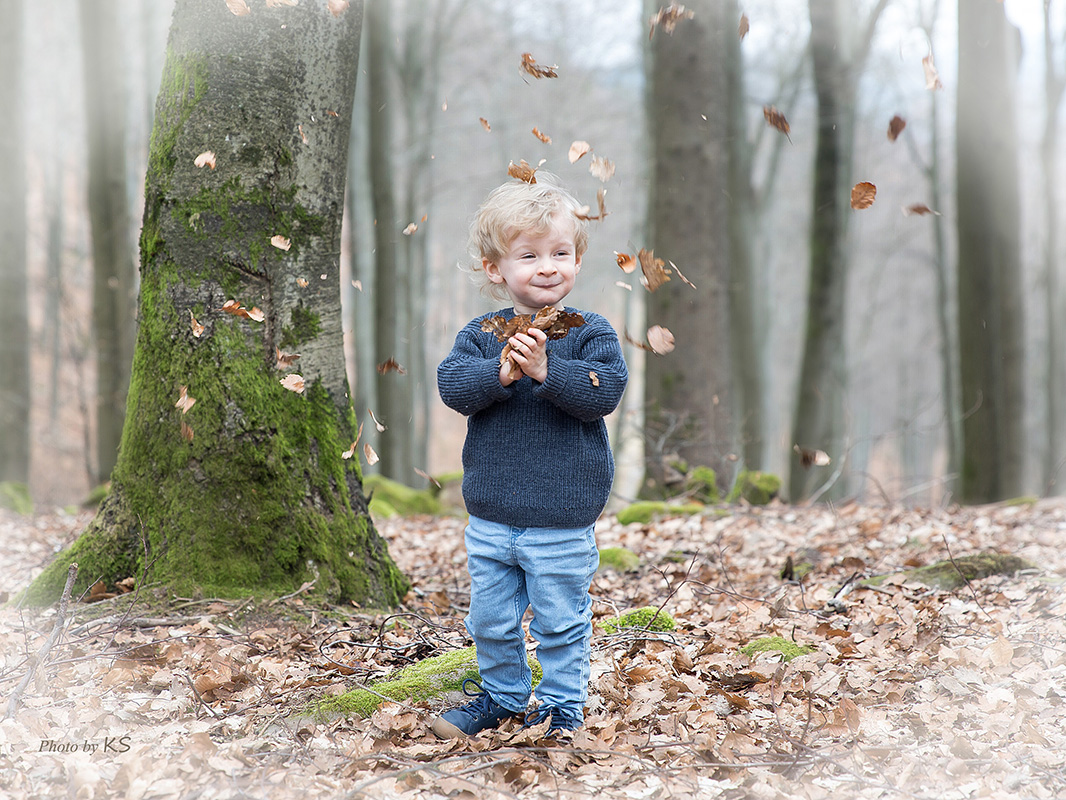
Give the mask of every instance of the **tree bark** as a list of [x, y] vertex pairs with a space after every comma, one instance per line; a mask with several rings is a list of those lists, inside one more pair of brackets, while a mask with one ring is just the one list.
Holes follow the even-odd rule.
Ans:
[[989, 2], [959, 3], [959, 70], [956, 127], [959, 265], [959, 332], [963, 446], [960, 492], [963, 502], [989, 502], [1015, 495], [1022, 491], [1024, 454], [1024, 354], [1018, 158], [1014, 98], [1019, 52], [1018, 31], [1008, 23], [1002, 5]]
[[716, 470], [721, 488], [729, 485], [734, 468], [736, 439], [733, 411], [733, 355], [730, 328], [730, 278], [732, 266], [729, 219], [730, 125], [726, 114], [704, 114], [709, 109], [729, 107], [729, 81], [725, 37], [735, 37], [737, 21], [723, 4], [707, 0], [685, 5], [695, 13], [692, 19], [682, 19], [671, 34], [657, 29], [649, 45], [650, 69], [648, 108], [652, 164], [648, 222], [650, 246], [657, 256], [674, 262], [698, 289], [694, 290], [675, 277], [648, 297], [648, 323], [665, 325], [675, 334], [676, 350], [664, 356], [648, 355], [645, 393], [648, 409], [647, 424], [659, 437], [649, 444], [649, 476], [661, 483], [672, 452], [691, 466], [706, 465]]
[[[90, 527], [29, 589], [29, 602], [54, 600], [67, 564], [77, 560], [86, 582], [130, 577], [166, 583], [175, 591], [233, 595], [286, 593], [311, 580], [322, 597], [384, 607], [398, 603], [407, 586], [367, 514], [357, 457], [347, 458], [357, 430], [345, 373], [340, 313], [339, 250], [347, 152], [358, 55], [362, 5], [355, 3], [336, 18], [320, 3], [274, 8], [258, 4], [239, 17], [214, 0], [177, 0], [150, 148], [141, 249], [140, 326], [122, 445], [110, 493]], [[286, 390], [280, 380], [289, 371], [305, 378], [304, 393]], [[294, 367], [277, 368], [277, 349], [301, 356]], [[221, 310], [231, 299], [250, 312], [250, 317]], [[199, 155], [213, 152], [216, 166], [195, 166]], [[175, 407], [182, 395], [195, 399], [195, 405]]]
[[0, 111], [6, 121], [7, 131], [0, 138], [0, 231], [0, 314], [5, 329], [0, 339], [0, 454], [0, 481], [28, 484], [30, 464], [30, 336], [28, 314], [28, 290], [26, 256], [26, 167], [24, 138], [22, 48], [22, 0], [0, 0], [0, 20], [4, 21], [0, 35]]
[[122, 433], [134, 344], [135, 272], [128, 239], [130, 214], [126, 182], [126, 91], [123, 79], [121, 29], [115, 0], [87, 0], [80, 4], [88, 138], [88, 200], [92, 246], [93, 276], [93, 310], [92, 325], [96, 358], [96, 483], [107, 481], [116, 462]]

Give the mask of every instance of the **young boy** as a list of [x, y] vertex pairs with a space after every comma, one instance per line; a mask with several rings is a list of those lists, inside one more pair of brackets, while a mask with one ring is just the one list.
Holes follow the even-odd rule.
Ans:
[[[520, 330], [504, 342], [481, 326], [493, 313], [473, 319], [458, 335], [451, 353], [438, 367], [438, 387], [445, 404], [469, 417], [463, 456], [463, 494], [470, 516], [465, 535], [472, 594], [466, 626], [476, 645], [481, 682], [472, 702], [444, 713], [431, 726], [439, 737], [471, 736], [525, 712], [532, 690], [521, 618], [531, 604], [534, 616], [530, 626], [544, 676], [537, 689], [538, 708], [525, 719], [528, 725], [549, 720], [548, 736], [557, 736], [582, 726], [590, 671], [591, 604], [589, 588], [599, 560], [593, 525], [607, 502], [615, 469], [603, 418], [617, 407], [629, 377], [617, 336], [603, 316], [582, 311], [584, 323], [553, 339], [536, 327]], [[472, 269], [486, 292], [514, 306], [498, 314], [507, 319], [552, 307], [560, 309], [574, 285], [588, 241], [587, 223], [576, 216], [581, 206], [551, 175], [537, 172], [537, 182], [509, 181], [489, 194], [471, 224]], [[500, 362], [504, 345], [510, 345], [510, 358]]]

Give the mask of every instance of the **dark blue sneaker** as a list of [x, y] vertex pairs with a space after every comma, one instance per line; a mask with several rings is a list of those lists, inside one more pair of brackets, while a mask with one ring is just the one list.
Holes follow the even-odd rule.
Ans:
[[[446, 739], [462, 736], [473, 736], [485, 729], [496, 728], [506, 719], [521, 715], [496, 703], [477, 681], [468, 678], [462, 683], [463, 694], [476, 698], [467, 704], [450, 710], [439, 716], [431, 725], [431, 729], [438, 737]], [[476, 691], [468, 691], [467, 684], [471, 684], [476, 687]]]
[[581, 727], [584, 721], [580, 714], [566, 711], [560, 708], [552, 706], [540, 706], [525, 716], [524, 727], [532, 727], [540, 724], [548, 719], [549, 725], [544, 737], [554, 739], [558, 741], [567, 741], [573, 737], [573, 733]]

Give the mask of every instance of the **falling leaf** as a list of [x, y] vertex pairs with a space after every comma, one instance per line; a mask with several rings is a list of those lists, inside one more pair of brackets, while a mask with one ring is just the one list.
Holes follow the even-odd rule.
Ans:
[[525, 72], [537, 79], [544, 78], [557, 78], [557, 65], [550, 67], [543, 67], [538, 65], [532, 54], [527, 52], [522, 54], [521, 69]]
[[308, 144], [308, 136], [304, 133], [303, 129], [302, 124], [298, 124], [298, 131], [301, 137], [303, 144]]
[[637, 261], [633, 255], [625, 253], [620, 253], [615, 250], [616, 261], [617, 265], [627, 274], [631, 273], [636, 269]]
[[683, 283], [695, 290], [696, 286], [685, 276], [681, 272], [677, 267], [675, 263], [671, 261], [669, 261], [670, 266], [675, 274], [676, 273]]
[[921, 215], [925, 215], [932, 214], [940, 217], [941, 213], [930, 208], [926, 204], [918, 203], [907, 206], [902, 209], [904, 216]]
[[281, 235], [273, 235], [270, 240], [272, 245], [277, 248], [286, 251], [290, 250], [291, 244], [289, 239]]
[[352, 280], [351, 285], [357, 290], [361, 292], [363, 291], [363, 288], [361, 280]]
[[593, 157], [589, 169], [590, 173], [601, 181], [605, 183], [614, 175], [615, 169], [615, 164], [607, 159], [599, 157]]
[[897, 114], [893, 116], [889, 123], [887, 136], [890, 141], [896, 141], [901, 132], [903, 131], [906, 125], [906, 120]]
[[198, 322], [190, 309], [189, 312], [190, 316], [192, 333], [195, 338], [200, 338], [205, 330], [205, 326]]
[[597, 373], [594, 371], [589, 371], [589, 377], [591, 382], [594, 387], [599, 387], [600, 383]]
[[866, 209], [873, 205], [876, 194], [876, 186], [872, 183], [864, 181], [856, 184], [851, 191], [851, 207], [857, 210]]
[[624, 281], [615, 281], [615, 285], [621, 288], [631, 292], [632, 290], [632, 286]]
[[188, 442], [192, 442], [194, 438], [194, 431], [182, 417], [180, 431], [183, 439]]
[[523, 158], [519, 165], [515, 165], [512, 160], [509, 165], [508, 170], [508, 175], [512, 177], [523, 181], [530, 184], [534, 184], [537, 182], [535, 176], [536, 168], [531, 167]]
[[576, 140], [571, 143], [568, 153], [568, 157], [570, 164], [574, 163], [585, 155], [591, 150], [591, 146], [588, 142], [581, 140]]
[[930, 50], [929, 54], [922, 59], [922, 63], [926, 81], [926, 89], [934, 91], [944, 88], [934, 63], [933, 53]]
[[414, 471], [421, 477], [433, 483], [438, 489], [442, 486], [440, 482], [426, 472], [414, 466]]
[[306, 278], [301, 277], [296, 279], [297, 285], [301, 288], [305, 288], [310, 284]]
[[660, 258], [654, 257], [654, 252], [643, 248], [637, 253], [642, 272], [642, 282], [649, 292], [653, 292], [670, 280], [670, 271], [665, 268], [665, 262]]
[[246, 316], [253, 321], [260, 322], [260, 323], [265, 321], [265, 315], [263, 311], [257, 307], [254, 307], [247, 312]]
[[801, 448], [798, 444], [794, 444], [793, 450], [799, 455], [801, 465], [805, 468], [813, 466], [826, 466], [830, 464], [831, 460], [828, 454], [824, 451], [816, 449]]
[[659, 325], [655, 325], [648, 329], [647, 334], [647, 340], [653, 352], [659, 355], [663, 355], [673, 351], [675, 347], [675, 340], [672, 332], [668, 329]]
[[375, 424], [376, 429], [379, 433], [387, 430], [387, 426], [386, 426], [377, 419], [372, 409], [368, 408], [367, 410]]
[[259, 308], [254, 307], [250, 310], [243, 308], [239, 302], [231, 299], [226, 301], [221, 310], [236, 316], [251, 319], [258, 322], [263, 322], [265, 318], [264, 314]]
[[598, 215], [594, 216], [590, 214], [591, 208], [586, 205], [574, 211], [574, 214], [580, 219], [588, 221], [597, 220], [602, 220], [606, 217], [608, 213], [605, 207], [605, 196], [606, 190], [602, 188], [597, 191]]
[[350, 4], [349, 0], [328, 0], [328, 7], [331, 13], [335, 17], [340, 17], [344, 12], [348, 10]]
[[237, 16], [242, 16], [250, 14], [252, 12], [245, 1], [246, 0], [226, 0], [226, 5], [233, 14]]
[[746, 14], [742, 13], [739, 24], [738, 31], [739, 38], [743, 40], [750, 30], [749, 20]]
[[294, 373], [290, 373], [280, 380], [281, 385], [286, 389], [301, 394], [305, 392], [305, 383], [304, 379], [301, 375]]
[[418, 229], [418, 223], [411, 222], [403, 229], [402, 234], [409, 236], [415, 233]]
[[267, 0], [266, 5], [273, 8], [284, 7], [292, 7], [298, 5], [298, 0]]
[[532, 132], [535, 137], [542, 142], [550, 145], [552, 142], [551, 137], [544, 133], [540, 131], [538, 127], [534, 126], [532, 129]]
[[764, 117], [768, 124], [786, 135], [787, 140], [791, 143], [790, 134], [790, 126], [784, 114], [776, 109], [776, 107], [770, 105], [763, 108]]
[[672, 2], [668, 7], [660, 7], [656, 14], [651, 17], [650, 24], [649, 40], [653, 37], [656, 28], [660, 26], [668, 34], [672, 34], [678, 22], [684, 19], [692, 19], [694, 16], [694, 12], [685, 9], [685, 6], [677, 3]]
[[356, 438], [347, 450], [342, 453], [342, 458], [347, 460], [353, 457], [359, 440], [361, 437], [363, 427], [362, 422], [358, 429]]
[[275, 368], [279, 370], [287, 370], [300, 358], [300, 354], [284, 352], [280, 350], [276, 345], [275, 349], [276, 353], [276, 364]]
[[479, 120], [482, 126], [486, 131], [491, 132], [491, 126], [487, 119], [483, 117], [479, 117]]
[[393, 357], [390, 357], [383, 362], [377, 365], [377, 372], [383, 375], [394, 371], [402, 375], [407, 374], [405, 369], [399, 364], [396, 361]]
[[196, 167], [201, 168], [208, 165], [211, 169], [216, 169], [216, 158], [214, 152], [210, 151], [205, 151], [196, 157], [194, 164]]
[[372, 466], [378, 462], [379, 458], [377, 454], [369, 443], [364, 443], [364, 453], [366, 458], [367, 464]]
[[187, 390], [187, 386], [181, 385], [179, 393], [179, 397], [175, 404], [175, 407], [180, 409], [183, 415], [187, 413], [196, 402], [196, 399], [188, 395]]

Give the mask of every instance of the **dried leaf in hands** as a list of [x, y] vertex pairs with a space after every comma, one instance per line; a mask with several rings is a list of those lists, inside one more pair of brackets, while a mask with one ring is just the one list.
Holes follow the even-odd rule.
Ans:
[[479, 120], [482, 126], [487, 132], [491, 132], [491, 126], [487, 119], [483, 117], [479, 117]]
[[335, 17], [340, 17], [344, 12], [348, 10], [350, 4], [350, 0], [328, 0], [328, 7], [331, 13]]
[[832, 462], [829, 456], [825, 451], [815, 449], [801, 448], [798, 444], [794, 444], [794, 451], [798, 454], [801, 464], [804, 468], [808, 468], [812, 466], [826, 466]]
[[749, 19], [746, 14], [742, 13], [739, 24], [738, 31], [738, 35], [741, 40], [747, 35], [750, 29]]
[[570, 164], [574, 163], [586, 154], [592, 150], [591, 146], [588, 142], [581, 140], [576, 140], [571, 143], [568, 153], [568, 157]]
[[180, 387], [179, 397], [175, 404], [175, 407], [180, 409], [183, 415], [187, 413], [196, 402], [196, 399], [191, 397], [187, 394], [187, 386], [184, 385]]
[[415, 233], [418, 229], [418, 223], [411, 222], [403, 229], [402, 234], [409, 236]]
[[198, 322], [190, 309], [189, 313], [190, 315], [190, 321], [192, 333], [195, 338], [200, 338], [205, 330], [205, 326]]
[[519, 165], [515, 165], [512, 160], [509, 165], [508, 170], [509, 176], [523, 181], [527, 183], [534, 184], [537, 182], [535, 176], [536, 168], [531, 167], [523, 158]]
[[665, 268], [665, 262], [660, 258], [654, 257], [654, 252], [643, 248], [637, 253], [642, 272], [642, 282], [649, 292], [654, 292], [666, 282], [670, 281], [670, 271]]
[[196, 167], [201, 168], [208, 165], [211, 169], [216, 169], [216, 158], [214, 152], [210, 151], [205, 151], [196, 157], [194, 164]]
[[287, 238], [281, 235], [275, 235], [271, 237], [271, 244], [276, 248], [286, 251], [290, 250], [291, 246], [291, 241]]
[[588, 171], [595, 177], [605, 183], [615, 174], [615, 164], [607, 159], [599, 157], [593, 157]]
[[[547, 338], [554, 340], [564, 338], [571, 329], [585, 324], [583, 316], [576, 312], [566, 312], [547, 305], [533, 315], [517, 315], [509, 319], [499, 316], [488, 318], [482, 321], [481, 327], [482, 331], [495, 334], [497, 341], [505, 341], [518, 332], [536, 328], [545, 332]], [[500, 360], [501, 364], [509, 360], [512, 349], [508, 343], [501, 353]], [[518, 367], [513, 362], [512, 372], [518, 371]]]
[[534, 126], [532, 129], [532, 132], [535, 137], [542, 142], [550, 145], [552, 142], [551, 137], [544, 133], [540, 131], [538, 127]]
[[242, 16], [250, 14], [252, 12], [245, 1], [246, 0], [226, 0], [226, 5], [233, 14], [237, 16]]
[[941, 213], [930, 208], [926, 204], [918, 203], [903, 207], [903, 212], [904, 216], [921, 215], [925, 215], [932, 214], [940, 217]]
[[893, 116], [889, 123], [887, 136], [890, 141], [895, 141], [906, 126], [906, 120], [897, 114]]
[[615, 250], [616, 261], [617, 265], [627, 274], [631, 273], [636, 269], [637, 261], [633, 255], [625, 253], [620, 253]]
[[647, 340], [653, 352], [659, 355], [664, 355], [674, 350], [675, 344], [675, 340], [672, 332], [668, 329], [659, 325], [655, 325], [648, 329], [647, 334]]
[[695, 15], [693, 11], [686, 10], [685, 6], [672, 1], [669, 6], [659, 8], [655, 15], [651, 16], [650, 23], [649, 41], [653, 36], [656, 28], [660, 26], [668, 34], [672, 34], [678, 22], [684, 19], [692, 19]]
[[557, 78], [557, 65], [549, 67], [539, 66], [531, 53], [522, 53], [521, 69], [525, 72], [537, 79], [544, 78]]
[[768, 124], [786, 135], [787, 140], [791, 143], [790, 134], [790, 126], [784, 114], [776, 109], [776, 107], [770, 105], [763, 108], [764, 117]]
[[290, 373], [280, 380], [281, 385], [286, 389], [301, 394], [305, 392], [305, 383], [304, 379], [301, 375], [294, 373]]
[[874, 202], [876, 194], [876, 186], [872, 183], [863, 181], [856, 184], [851, 191], [851, 208], [858, 210], [866, 209], [872, 206]]
[[379, 458], [377, 454], [369, 443], [364, 443], [364, 454], [368, 465], [373, 465], [378, 462]]
[[931, 52], [922, 59], [922, 63], [926, 81], [926, 88], [931, 91], [935, 91], [944, 88], [934, 63], [933, 53]]
[[394, 371], [402, 375], [407, 375], [406, 370], [392, 357], [390, 357], [383, 362], [377, 365], [377, 369], [378, 373], [383, 375], [388, 373]]
[[300, 358], [299, 354], [283, 352], [276, 345], [276, 369], [281, 370], [287, 370]]

